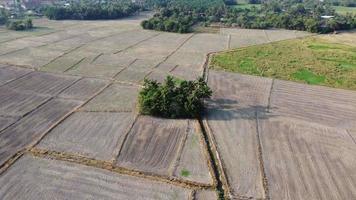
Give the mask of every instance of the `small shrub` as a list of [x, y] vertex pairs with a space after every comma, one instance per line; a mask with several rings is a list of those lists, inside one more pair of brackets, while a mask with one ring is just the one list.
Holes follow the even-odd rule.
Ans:
[[19, 31], [24, 30], [31, 29], [33, 28], [33, 24], [31, 19], [27, 18], [29, 19], [24, 19], [10, 20], [7, 22], [6, 27], [11, 30]]
[[170, 76], [168, 76], [165, 81], [161, 84], [156, 81], [145, 79], [143, 88], [139, 94], [139, 108], [141, 114], [157, 116], [169, 118], [194, 118], [199, 116], [203, 109], [203, 99], [211, 96], [212, 92], [204, 80], [200, 78], [194, 81], [189, 81], [177, 79]]

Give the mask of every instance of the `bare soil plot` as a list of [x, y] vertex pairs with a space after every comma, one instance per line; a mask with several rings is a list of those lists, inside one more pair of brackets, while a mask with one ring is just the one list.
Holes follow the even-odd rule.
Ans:
[[159, 70], [154, 70], [153, 72], [146, 76], [148, 77], [145, 77], [151, 80], [155, 80], [161, 83], [165, 81], [163, 80], [165, 80], [167, 76], [172, 75], [172, 74], [165, 72], [163, 72]]
[[292, 39], [297, 38], [295, 31], [285, 30], [282, 29], [278, 30], [264, 30], [266, 33], [269, 41], [273, 42], [275, 41], [279, 41], [288, 39]]
[[255, 112], [239, 112], [235, 110], [213, 109], [209, 109], [204, 119], [207, 120], [207, 124], [208, 130], [214, 141], [221, 161], [226, 174], [230, 192], [234, 198], [240, 198], [240, 197], [261, 199], [265, 198], [262, 179], [262, 174], [258, 154], [258, 144], [257, 131], [256, 116]]
[[220, 51], [226, 48], [228, 40], [228, 38], [226, 35], [212, 34], [206, 33], [202, 33], [200, 34], [196, 34], [181, 47], [178, 51], [179, 52], [180, 52], [201, 53], [206, 54], [211, 52]]
[[140, 116], [129, 133], [123, 145], [117, 160], [116, 164], [120, 166], [138, 170], [147, 172], [151, 172], [164, 175], [170, 175], [175, 163], [177, 155], [186, 135], [187, 120], [173, 120], [156, 118], [145, 116]]
[[110, 200], [117, 199], [130, 199], [134, 200], [141, 199], [165, 199], [169, 200], [174, 199], [188, 199], [190, 191], [185, 189], [167, 184], [152, 181], [124, 175], [115, 174], [105, 170], [66, 162], [36, 158], [29, 155], [25, 155], [0, 177], [0, 195], [4, 200], [17, 199], [42, 200], [49, 199], [67, 199], [71, 200], [84, 199], [106, 199]]
[[124, 68], [118, 65], [102, 65], [92, 64], [92, 60], [97, 56], [91, 56], [93, 57], [88, 57], [73, 66], [65, 73], [69, 74], [85, 76], [94, 77], [104, 77], [111, 78], [113, 77]]
[[151, 70], [139, 70], [131, 69], [127, 68], [122, 71], [116, 76], [115, 77], [116, 80], [124, 82], [134, 83], [138, 84], [142, 83], [145, 77], [149, 74]]
[[221, 33], [230, 36], [230, 40], [228, 46], [230, 48], [237, 48], [254, 45], [260, 44], [267, 43], [269, 42], [265, 32], [263, 31], [265, 30], [245, 29], [229, 29], [223, 28], [225, 29], [221, 29]]
[[109, 53], [111, 54], [103, 54], [94, 58], [94, 60], [92, 60], [92, 64], [96, 65], [115, 66], [124, 67], [122, 68], [127, 67], [137, 59], [135, 57], [123, 56], [119, 54], [113, 54]]
[[143, 41], [147, 40], [156, 35], [159, 33], [141, 30], [129, 30], [131, 31], [127, 31], [119, 33], [110, 37], [105, 38], [91, 43], [87, 45], [84, 49], [87, 51], [93, 51], [103, 53], [117, 53], [131, 47], [136, 45]]
[[98, 79], [88, 78], [83, 78], [68, 88], [58, 95], [59, 97], [64, 98], [68, 98], [78, 100], [83, 100], [81, 101], [87, 100], [96, 93], [98, 92], [108, 84], [108, 81]]
[[245, 112], [255, 112], [255, 110], [266, 110], [268, 106], [270, 91], [272, 84], [272, 79], [245, 75], [214, 71], [209, 69], [209, 74], [208, 83], [214, 92], [212, 98], [213, 99], [209, 102], [213, 107], [226, 108], [238, 108], [238, 110]]
[[180, 78], [188, 80], [193, 80], [197, 79], [197, 78], [202, 76], [203, 72], [203, 68], [201, 68], [201, 70], [196, 69], [195, 66], [179, 66], [177, 67], [170, 73], [179, 78]]
[[119, 112], [121, 111], [125, 111], [129, 112], [135, 109], [138, 92], [138, 88], [135, 86], [126, 85], [120, 84], [113, 84], [107, 88], [83, 107], [82, 110], [87, 111], [115, 111]]
[[73, 35], [66, 33], [68, 32], [62, 31], [57, 31], [59, 32], [54, 32], [52, 33], [39, 36], [33, 37], [29, 37], [25, 39], [36, 42], [48, 43], [52, 43], [63, 40], [67, 39], [71, 37], [73, 37]]
[[356, 160], [355, 154], [356, 150], [356, 146], [345, 130], [329, 128], [292, 119], [274, 118], [260, 120], [260, 135], [262, 144], [264, 164], [268, 181], [269, 192], [272, 199], [352, 199], [356, 196]]
[[16, 32], [7, 30], [3, 30], [5, 31], [0, 32], [0, 43], [2, 43], [8, 41], [14, 40], [21, 37], [24, 37], [24, 34], [21, 32]]
[[313, 122], [323, 124], [327, 126], [337, 127], [351, 129], [356, 127], [356, 93], [353, 91], [329, 88], [320, 86], [313, 86], [285, 81], [276, 80], [275, 79], [271, 96], [271, 113], [301, 119], [309, 122]]
[[131, 48], [126, 51], [121, 53], [122, 55], [126, 55], [135, 56], [139, 59], [140, 59], [149, 60], [147, 59], [159, 61], [164, 59], [179, 48], [179, 46], [183, 44], [185, 40], [186, 40], [192, 35], [188, 34], [182, 34], [166, 33], [162, 33], [157, 36], [149, 39], [132, 48]]
[[49, 51], [45, 49], [39, 47], [35, 48], [30, 47], [15, 52], [0, 56], [1, 63], [2, 62], [9, 63], [11, 64], [23, 66], [27, 66], [33, 68], [38, 68], [46, 64], [55, 58], [63, 54], [64, 52], [56, 50], [53, 50]]
[[10, 89], [7, 87], [0, 87], [0, 115], [5, 116], [17, 117], [21, 117], [33, 110], [48, 100], [50, 97], [46, 96], [42, 96], [34, 94], [28, 93], [23, 93]]
[[21, 77], [26, 74], [30, 73], [33, 70], [28, 69], [11, 66], [6, 66], [1, 68], [0, 69], [0, 85], [2, 85], [9, 82]]
[[54, 59], [41, 67], [40, 68], [41, 71], [56, 72], [64, 72], [77, 64], [85, 58], [86, 57], [77, 56], [69, 54], [65, 54], [67, 55], [60, 56]]
[[179, 161], [176, 168], [174, 172], [174, 176], [192, 181], [209, 184], [213, 184], [212, 175], [209, 170], [208, 165], [210, 161], [208, 155], [207, 150], [203, 149], [206, 148], [201, 144], [204, 142], [201, 137], [202, 134], [199, 125], [197, 121], [190, 120], [188, 124], [187, 129], [187, 134], [185, 142], [182, 151], [181, 155], [179, 157]]
[[177, 67], [177, 64], [166, 62], [162, 62], [164, 63], [160, 63], [157, 67], [157, 70], [165, 72], [169, 72], [173, 70], [174, 70], [175, 67]]
[[90, 42], [95, 39], [95, 38], [86, 33], [78, 36], [73, 36], [67, 39], [58, 41], [53, 43], [47, 44], [44, 48], [51, 50], [69, 51], [70, 50], [86, 44]]
[[51, 127], [67, 114], [79, 105], [79, 103], [74, 101], [54, 99], [46, 103], [40, 107], [1, 132], [0, 133], [0, 165], [4, 164], [4, 162], [21, 150], [33, 143], [37, 140]]
[[57, 75], [48, 73], [38, 72], [33, 72], [31, 73], [26, 75], [6, 85], [10, 88], [13, 89], [20, 91], [31, 92], [33, 92], [46, 95], [55, 95], [59, 93], [64, 89], [72, 84], [80, 78], [76, 77], [61, 75]]
[[202, 53], [187, 52], [183, 52], [179, 51], [169, 57], [164, 63], [168, 63], [180, 66], [186, 67], [190, 67], [194, 70], [196, 70], [200, 69], [206, 58], [206, 54]]
[[22, 39], [18, 39], [16, 40], [15, 40], [3, 43], [0, 44], [0, 58], [1, 60], [3, 56], [7, 54], [10, 54], [14, 52], [19, 51], [26, 48], [32, 47], [36, 47], [41, 46], [46, 44], [41, 42], [36, 42], [28, 40]]
[[0, 116], [0, 132], [12, 124], [16, 121], [16, 119], [11, 117]]
[[114, 152], [117, 146], [121, 144], [128, 130], [133, 122], [134, 116], [130, 113], [89, 112], [76, 112], [50, 132], [46, 136], [37, 147], [59, 152], [67, 152], [101, 160], [110, 160], [115, 157]]
[[194, 198], [196, 200], [214, 200], [218, 199], [218, 197], [216, 191], [208, 190], [199, 190], [201, 191], [196, 191]]

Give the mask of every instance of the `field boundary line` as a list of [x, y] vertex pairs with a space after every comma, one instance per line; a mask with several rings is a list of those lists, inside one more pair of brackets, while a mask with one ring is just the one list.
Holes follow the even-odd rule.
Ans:
[[275, 80], [276, 79], [272, 78], [272, 81], [269, 93], [268, 102], [267, 107], [267, 111], [269, 114], [270, 110], [271, 102], [272, 95], [274, 88]]
[[261, 136], [260, 130], [259, 115], [259, 111], [256, 110], [255, 112], [256, 122], [256, 129], [257, 135], [256, 135], [258, 142], [257, 148], [258, 152], [258, 158], [260, 165], [259, 165], [262, 178], [262, 182], [264, 191], [264, 198], [268, 200], [270, 199], [269, 192], [269, 188], [268, 181], [266, 173], [265, 166], [263, 158], [263, 151], [261, 139], [260, 134]]
[[130, 125], [126, 130], [124, 134], [125, 134], [123, 139], [121, 143], [119, 144], [117, 143], [116, 147], [113, 153], [112, 163], [113, 165], [117, 162], [120, 155], [123, 149], [124, 144], [125, 144], [128, 137], [130, 133], [137, 121], [140, 115], [139, 114], [135, 114], [133, 121]]
[[65, 161], [70, 163], [74, 163], [87, 166], [110, 171], [118, 174], [130, 176], [158, 182], [165, 183], [177, 186], [184, 188], [196, 190], [199, 189], [213, 189], [213, 186], [211, 185], [180, 179], [176, 177], [172, 177], [146, 172], [139, 171], [115, 165], [108, 161], [98, 160], [92, 158], [88, 158], [80, 155], [68, 153], [52, 151], [43, 149], [35, 148], [30, 149], [32, 150], [26, 151], [30, 154], [36, 157], [45, 158], [45, 159], [54, 160]]
[[350, 131], [346, 129], [346, 133], [351, 137], [352, 141], [356, 144], [356, 139], [351, 135]]
[[213, 135], [210, 127], [207, 120], [205, 119], [199, 119], [200, 126], [202, 130], [202, 132], [207, 148], [212, 164], [212, 165], [214, 172], [214, 176], [216, 180], [216, 187], [219, 193], [219, 199], [230, 199], [232, 198], [231, 193], [232, 190], [226, 175], [225, 169], [221, 160], [221, 157], [217, 148], [214, 136]]
[[71, 66], [62, 72], [65, 73], [69, 71], [72, 70], [86, 59], [88, 58], [86, 57], [83, 58], [79, 60], [79, 61], [75, 63]]

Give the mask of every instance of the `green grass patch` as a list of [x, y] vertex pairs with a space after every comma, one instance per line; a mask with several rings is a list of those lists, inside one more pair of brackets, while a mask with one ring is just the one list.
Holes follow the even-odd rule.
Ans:
[[218, 54], [213, 57], [210, 67], [214, 69], [253, 75], [268, 77], [317, 85], [321, 85], [338, 88], [351, 89], [356, 90], [356, 47], [354, 47], [342, 44], [332, 43], [317, 37], [309, 37], [309, 38], [289, 40], [237, 49], [236, 51]]
[[292, 74], [292, 77], [297, 80], [301, 80], [304, 81], [309, 84], [320, 84], [325, 82], [325, 76], [321, 76], [317, 75], [311, 71], [307, 69], [301, 69], [296, 72]]
[[190, 171], [186, 170], [187, 169], [182, 169], [180, 174], [182, 175], [180, 176], [186, 177], [190, 176]]
[[356, 14], [356, 7], [351, 7], [337, 6], [333, 6], [333, 7], [337, 13], [341, 14], [345, 14], [350, 13]]

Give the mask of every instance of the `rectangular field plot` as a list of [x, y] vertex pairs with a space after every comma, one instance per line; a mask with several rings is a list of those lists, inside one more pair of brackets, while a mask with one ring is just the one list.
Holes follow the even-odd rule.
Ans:
[[137, 170], [156, 173], [164, 175], [169, 175], [177, 157], [177, 154], [186, 134], [187, 122], [186, 120], [171, 120], [141, 116], [135, 123], [122, 147], [116, 164], [120, 166]]
[[171, 74], [157, 70], [155, 70], [146, 77], [147, 78], [151, 80], [155, 80], [161, 83], [165, 81], [163, 80], [165, 80], [167, 76], [171, 75], [172, 77], [172, 74]]
[[151, 70], [141, 70], [129, 69], [129, 68], [122, 71], [116, 76], [115, 77], [116, 80], [123, 82], [134, 83], [138, 84], [142, 83], [145, 77], [149, 74]]
[[88, 111], [106, 111], [129, 112], [134, 110], [136, 106], [137, 97], [138, 93], [138, 89], [136, 86], [132, 86], [120, 84], [113, 84], [107, 88], [83, 107], [83, 110]]
[[258, 144], [257, 131], [256, 116], [254, 112], [240, 112], [229, 110], [209, 109], [205, 117], [207, 123], [209, 134], [214, 138], [216, 147], [221, 161], [226, 174], [230, 192], [233, 197], [237, 198], [241, 196], [257, 199], [263, 199], [265, 198], [262, 179], [262, 173], [258, 156]]
[[201, 68], [201, 70], [194, 68], [196, 67], [188, 66], [180, 66], [178, 65], [171, 73], [172, 75], [177, 77], [180, 78], [188, 80], [193, 80], [197, 79], [197, 78], [202, 76], [203, 72], [203, 68]]
[[119, 54], [133, 56], [135, 56], [140, 59], [149, 60], [147, 59], [158, 60], [162, 60], [177, 49], [179, 46], [183, 44], [185, 40], [189, 38], [192, 35], [188, 34], [182, 34], [166, 33], [162, 33], [157, 36], [143, 42], [136, 46], [125, 51]]
[[315, 122], [329, 126], [350, 129], [356, 128], [356, 92], [347, 90], [336, 89], [318, 86], [313, 86], [285, 81], [276, 80], [274, 83], [273, 90], [271, 96], [271, 103], [272, 113], [296, 118], [311, 122]]
[[87, 78], [83, 78], [68, 88], [58, 95], [59, 97], [63, 98], [67, 98], [79, 100], [86, 100], [88, 99], [96, 93], [98, 92], [108, 84], [108, 81], [101, 80], [99, 79]]
[[91, 63], [92, 61], [95, 56], [93, 57], [88, 57], [83, 60], [79, 63], [74, 66], [75, 67], [70, 68], [70, 70], [66, 71], [67, 74], [80, 75], [82, 76], [111, 78], [115, 76], [116, 74], [122, 70], [124, 68], [118, 65], [99, 65]]
[[28, 69], [11, 66], [7, 66], [5, 67], [1, 67], [0, 70], [0, 85], [4, 84], [11, 81], [21, 77], [26, 74], [30, 73], [33, 70]]
[[207, 151], [202, 144], [204, 142], [201, 138], [202, 134], [198, 122], [191, 120], [188, 125], [187, 130], [187, 137], [184, 144], [182, 152], [179, 158], [179, 161], [174, 173], [174, 176], [192, 181], [208, 184], [213, 184], [212, 174], [210, 173], [208, 164], [210, 165]]
[[131, 113], [87, 112], [76, 112], [50, 132], [46, 136], [40, 143], [38, 147], [42, 149], [47, 149], [59, 152], [67, 152], [101, 160], [110, 160], [115, 157], [114, 152], [117, 146], [121, 144], [129, 128], [133, 122], [134, 117]]
[[10, 88], [13, 89], [20, 91], [32, 92], [41, 94], [46, 95], [55, 95], [59, 93], [64, 89], [72, 84], [80, 78], [77, 77], [61, 75], [57, 75], [48, 73], [38, 72], [33, 72], [6, 85]]
[[158, 35], [158, 33], [149, 31], [136, 30], [132, 30], [132, 31], [123, 32], [116, 35], [99, 40], [91, 43], [86, 46], [85, 49], [89, 51], [92, 51], [104, 53], [116, 53], [122, 51], [123, 51], [128, 48], [135, 45], [156, 35]]
[[4, 116], [19, 117], [20, 117], [33, 110], [46, 101], [51, 97], [49, 97], [36, 95], [36, 94], [18, 92], [9, 88], [5, 86], [6, 87], [0, 87], [0, 115]]
[[282, 30], [265, 30], [265, 31], [267, 35], [269, 40], [273, 42], [275, 41], [279, 41], [289, 39], [293, 39], [297, 37], [295, 31], [289, 30], [284, 30], [280, 29]]
[[2, 62], [10, 63], [15, 65], [26, 66], [33, 68], [38, 68], [46, 64], [55, 58], [63, 54], [65, 52], [56, 50], [50, 50], [50, 51], [43, 48], [38, 47], [36, 48], [26, 48], [9, 54], [3, 55], [0, 58]]
[[202, 53], [181, 52], [176, 52], [167, 59], [168, 60], [163, 63], [170, 63], [175, 65], [184, 66], [190, 66], [191, 68], [196, 70], [201, 68], [206, 58], [206, 54]]
[[118, 67], [116, 66], [123, 67], [121, 68], [127, 67], [137, 59], [134, 57], [124, 56], [116, 54], [104, 54], [97, 57], [96, 58], [92, 63], [94, 65], [111, 66]]
[[48, 102], [15, 123], [0, 133], [0, 166], [7, 160], [21, 150], [33, 143], [37, 140], [50, 128], [55, 125], [58, 121], [75, 108], [80, 104], [74, 101], [62, 100], [56, 100], [56, 99]]
[[336, 129], [310, 124], [293, 119], [285, 119], [281, 118], [269, 118], [264, 120], [260, 120], [260, 133], [263, 153], [262, 154], [268, 182], [269, 192], [271, 199], [293, 199], [297, 200], [312, 199], [353, 199], [356, 195], [356, 158], [355, 156], [356, 148], [355, 144], [345, 130]]
[[194, 53], [201, 53], [205, 54], [216, 51], [220, 51], [226, 49], [228, 40], [228, 38], [226, 35], [222, 35], [206, 33], [202, 33], [200, 34], [196, 34], [183, 45], [177, 52]]
[[22, 39], [18, 39], [16, 40], [15, 40], [3, 43], [0, 44], [0, 55], [2, 55], [0, 58], [1, 59], [4, 54], [9, 54], [15, 51], [19, 51], [26, 48], [31, 47], [35, 47], [45, 45], [45, 43], [40, 42], [36, 42], [28, 40]]
[[78, 200], [79, 199], [96, 199], [119, 200], [125, 199], [130, 200], [147, 199], [163, 199], [167, 200], [178, 199], [188, 199], [191, 191], [186, 189], [171, 185], [125, 175], [120, 175], [103, 169], [90, 167], [82, 165], [66, 162], [33, 157], [30, 155], [25, 155], [16, 162], [13, 166], [0, 176], [0, 195], [3, 200], [22, 199], [35, 200], [58, 199]]
[[62, 56], [55, 59], [40, 67], [41, 72], [42, 71], [55, 72], [64, 72], [77, 64], [83, 59], [85, 58], [83, 57], [77, 56], [73, 56], [69, 54]]
[[268, 106], [268, 101], [270, 93], [270, 89], [272, 84], [272, 79], [258, 77], [233, 73], [220, 72], [209, 70], [209, 76], [208, 83], [214, 92], [212, 99], [208, 102], [213, 106], [217, 106], [221, 108], [239, 108], [240, 111], [254, 112], [256, 110], [266, 110]]
[[266, 34], [264, 30], [244, 29], [223, 29], [220, 31], [224, 34], [230, 35], [230, 42], [229, 47], [232, 48], [238, 48], [243, 47], [260, 44], [266, 43], [270, 42], [269, 41]]

